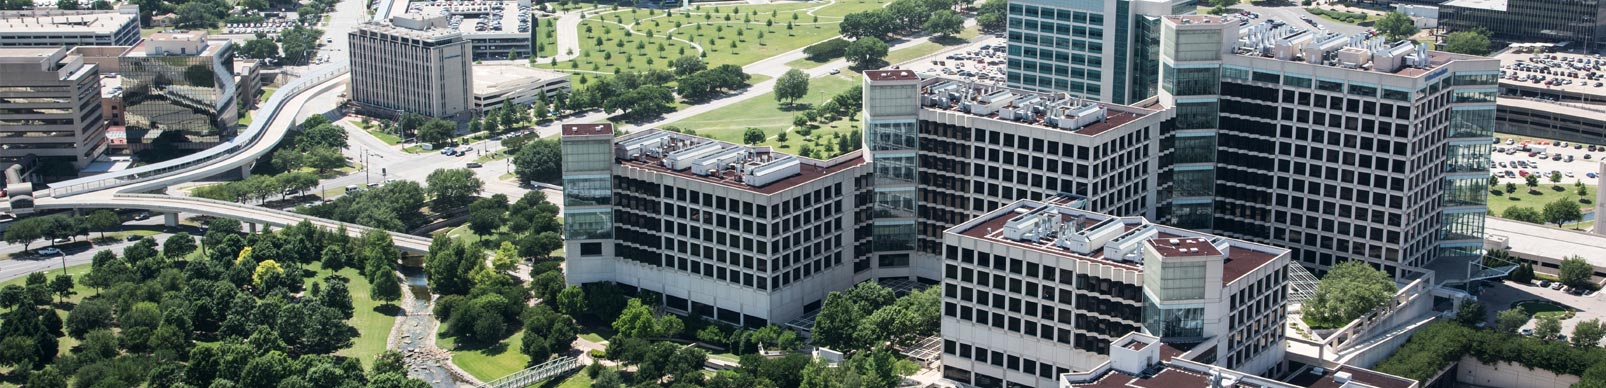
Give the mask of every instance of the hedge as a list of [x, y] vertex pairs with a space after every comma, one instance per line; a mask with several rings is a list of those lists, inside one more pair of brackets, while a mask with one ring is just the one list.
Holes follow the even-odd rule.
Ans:
[[1437, 322], [1421, 329], [1395, 353], [1378, 364], [1377, 371], [1425, 382], [1440, 370], [1466, 356], [1471, 356], [1485, 363], [1512, 362], [1527, 367], [1583, 377], [1573, 388], [1606, 388], [1606, 348], [1579, 348], [1562, 341], [1550, 341], [1528, 336], [1501, 333], [1491, 330], [1478, 330], [1447, 322]]

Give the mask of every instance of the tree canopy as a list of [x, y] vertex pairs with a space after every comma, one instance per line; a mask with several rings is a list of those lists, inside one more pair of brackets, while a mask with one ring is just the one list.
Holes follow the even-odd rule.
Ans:
[[1397, 290], [1396, 284], [1388, 274], [1364, 262], [1358, 261], [1347, 261], [1333, 266], [1319, 282], [1315, 295], [1305, 303], [1303, 320], [1313, 328], [1338, 328], [1386, 303], [1392, 298]]

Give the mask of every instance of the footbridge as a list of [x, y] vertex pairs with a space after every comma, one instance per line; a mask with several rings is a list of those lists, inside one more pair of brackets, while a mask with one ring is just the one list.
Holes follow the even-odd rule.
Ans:
[[[250, 225], [287, 226], [305, 221], [332, 230], [345, 226], [349, 234], [359, 237], [373, 228], [289, 212], [230, 202], [148, 193], [165, 191], [170, 186], [238, 171], [244, 174], [261, 158], [275, 148], [298, 122], [297, 118], [316, 100], [328, 94], [342, 92], [349, 79], [349, 68], [345, 65], [328, 65], [307, 74], [282, 87], [256, 112], [257, 120], [230, 141], [185, 157], [120, 171], [54, 183], [48, 189], [24, 194], [12, 193], [9, 203], [12, 213], [25, 214], [38, 210], [114, 208], [147, 210], [167, 214], [169, 223], [176, 223], [178, 213], [193, 213], [239, 220]], [[399, 251], [421, 255], [427, 252], [431, 239], [388, 231]]]

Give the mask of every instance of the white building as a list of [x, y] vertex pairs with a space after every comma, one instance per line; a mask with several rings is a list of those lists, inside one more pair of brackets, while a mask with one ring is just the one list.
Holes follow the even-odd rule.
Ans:
[[948, 229], [944, 241], [943, 374], [949, 380], [978, 387], [1001, 386], [1056, 387], [1060, 374], [1091, 370], [1109, 360], [1112, 343], [1134, 331], [1162, 338], [1168, 345], [1207, 352], [1212, 365], [1264, 374], [1283, 364], [1288, 250], [1148, 222], [1143, 217], [1120, 217], [1079, 210], [1075, 199], [1060, 196], [1043, 202], [1022, 200]]
[[611, 124], [564, 124], [562, 129], [564, 206], [567, 262], [567, 283], [615, 282], [629, 289], [662, 293], [664, 305], [673, 310], [752, 327], [783, 323], [820, 307], [827, 293], [851, 287], [855, 279], [849, 265], [857, 254], [852, 243], [859, 230], [855, 215], [868, 210], [861, 198], [868, 193], [869, 166], [857, 151], [826, 161], [779, 153], [765, 147], [745, 146], [659, 130], [642, 131], [614, 138]]
[[571, 91], [570, 76], [566, 73], [535, 68], [520, 64], [481, 64], [473, 66], [474, 107], [476, 111], [483, 112], [498, 108], [504, 104], [529, 105], [541, 98], [550, 103], [557, 93]]
[[438, 17], [428, 18], [415, 15], [404, 15], [391, 18], [391, 24], [365, 23], [350, 33], [351, 72], [350, 97], [359, 112], [368, 115], [390, 117], [413, 113], [440, 118], [451, 118], [471, 111], [474, 106], [472, 59], [470, 46], [459, 32], [446, 28], [446, 19]]
[[122, 5], [116, 10], [67, 10], [47, 9], [0, 11], [0, 47], [123, 46], [132, 46], [141, 40], [138, 5]]

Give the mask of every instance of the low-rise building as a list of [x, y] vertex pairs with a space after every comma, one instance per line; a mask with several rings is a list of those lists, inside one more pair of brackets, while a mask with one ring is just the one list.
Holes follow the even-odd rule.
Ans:
[[1501, 61], [1502, 71], [1499, 83], [1500, 93], [1495, 117], [1501, 133], [1590, 144], [1606, 145], [1606, 78], [1599, 74], [1606, 61], [1587, 55], [1560, 53], [1537, 54], [1509, 51], [1497, 56]]
[[0, 11], [0, 47], [132, 46], [141, 40], [138, 5], [122, 5], [115, 10], [69, 10], [49, 9]]
[[484, 112], [501, 107], [503, 104], [528, 105], [540, 99], [551, 102], [553, 96], [560, 92], [566, 93], [572, 89], [569, 75], [565, 73], [535, 68], [520, 64], [482, 64], [473, 66], [474, 107], [476, 111]]
[[0, 48], [0, 163], [32, 165], [25, 166], [31, 176], [47, 179], [76, 177], [77, 171], [102, 154], [106, 149], [99, 90], [101, 77], [98, 68], [69, 53], [65, 47], [42, 48]]
[[1080, 202], [1066, 196], [1041, 201], [1021, 200], [946, 230], [944, 242], [943, 373], [947, 379], [975, 386], [1055, 387], [1061, 374], [1098, 368], [1127, 333], [1144, 332], [1168, 342], [1204, 349], [1211, 364], [1256, 373], [1275, 372], [1283, 363], [1289, 250], [1152, 223], [1142, 217], [1120, 217], [1077, 209]]

